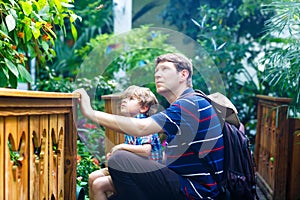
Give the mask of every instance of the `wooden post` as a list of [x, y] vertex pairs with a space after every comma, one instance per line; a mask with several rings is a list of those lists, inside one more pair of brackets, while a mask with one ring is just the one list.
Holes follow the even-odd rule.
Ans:
[[35, 200], [44, 199], [76, 199], [76, 148], [77, 134], [73, 119], [75, 114], [73, 107], [73, 102], [78, 96], [73, 94], [44, 92], [24, 91], [12, 89], [2, 89], [0, 91], [0, 155], [2, 159], [0, 161], [0, 199], [9, 200], [24, 200], [31, 199]]
[[289, 124], [287, 114], [287, 108], [292, 99], [286, 98], [277, 98], [261, 95], [257, 95], [258, 100], [257, 129], [255, 147], [255, 157], [257, 168], [257, 172], [258, 184], [268, 199], [281, 200], [286, 199], [287, 192], [286, 185], [287, 187], [288, 164], [289, 144]]
[[287, 183], [288, 192], [287, 199], [294, 200], [299, 200], [300, 198], [300, 146], [300, 119], [290, 119], [290, 126], [289, 124], [290, 131], [289, 131], [291, 139], [290, 140], [290, 146], [291, 151], [289, 151], [289, 156], [290, 160], [288, 164], [289, 168], [288, 172], [288, 185]]
[[[124, 143], [124, 135], [116, 132], [116, 131], [106, 128], [105, 129], [105, 154], [107, 154], [111, 149], [111, 148], [117, 144]], [[102, 98], [105, 102], [105, 112], [112, 114], [120, 114], [120, 94], [112, 94], [110, 95], [106, 95], [102, 96]]]

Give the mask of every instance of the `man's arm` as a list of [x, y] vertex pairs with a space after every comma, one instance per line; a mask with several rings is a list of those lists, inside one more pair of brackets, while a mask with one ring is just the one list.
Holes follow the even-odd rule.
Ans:
[[139, 136], [144, 136], [159, 132], [163, 129], [152, 119], [150, 117], [141, 119], [116, 115], [110, 114], [104, 112], [98, 111], [93, 110], [90, 103], [90, 99], [88, 95], [84, 89], [79, 89], [74, 91], [74, 93], [79, 93], [80, 97], [79, 101], [81, 112], [84, 116], [93, 121], [105, 127], [115, 130], [119, 132], [127, 133], [128, 135]]

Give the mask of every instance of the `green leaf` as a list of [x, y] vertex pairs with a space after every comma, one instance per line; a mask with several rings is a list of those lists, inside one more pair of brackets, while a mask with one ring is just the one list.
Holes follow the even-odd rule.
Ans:
[[73, 8], [74, 6], [74, 5], [63, 2], [61, 2], [61, 6], [62, 6], [66, 8]]
[[5, 17], [5, 21], [9, 32], [15, 29], [16, 25], [16, 22], [13, 16], [12, 15], [8, 15]]
[[36, 57], [37, 54], [36, 53], [33, 47], [29, 44], [27, 44], [27, 46], [28, 52], [30, 57], [32, 58]]
[[6, 26], [4, 22], [5, 21], [2, 21], [1, 26], [1, 30], [0, 30], [2, 34], [6, 36], [7, 37], [8, 37], [7, 34], [8, 36], [8, 31]]
[[7, 66], [11, 73], [12, 72], [17, 78], [19, 73], [17, 67], [9, 60], [6, 58], [4, 58], [5, 62]]
[[16, 88], [17, 86], [17, 77], [9, 71], [9, 82], [12, 88]]
[[29, 42], [31, 39], [33, 35], [32, 32], [31, 28], [29, 26], [25, 26], [24, 30], [26, 38], [26, 42]]
[[7, 82], [8, 80], [6, 74], [4, 72], [4, 68], [1, 67], [0, 72], [0, 87], [5, 87], [9, 84]]
[[40, 30], [35, 28], [36, 27], [32, 27], [32, 29], [31, 30], [33, 35], [35, 39], [38, 39], [40, 35]]
[[54, 2], [58, 11], [59, 11], [60, 14], [62, 10], [62, 6], [60, 0], [54, 0]]
[[47, 1], [45, 0], [39, 0], [38, 3], [40, 7], [41, 10], [44, 6], [46, 6]]
[[33, 80], [30, 74], [23, 65], [19, 64], [18, 63], [18, 67], [21, 78], [25, 79], [26, 81], [32, 83], [33, 81]]
[[71, 30], [74, 40], [76, 41], [78, 37], [76, 28], [73, 23], [72, 25], [71, 23]]
[[42, 48], [47, 52], [49, 48], [49, 46], [47, 42], [46, 41], [42, 41]]
[[32, 7], [30, 2], [26, 1], [27, 2], [20, 2], [25, 15], [28, 16], [32, 13]]
[[4, 32], [0, 30], [0, 35], [3, 35], [1, 36], [7, 38], [11, 40], [11, 38]]

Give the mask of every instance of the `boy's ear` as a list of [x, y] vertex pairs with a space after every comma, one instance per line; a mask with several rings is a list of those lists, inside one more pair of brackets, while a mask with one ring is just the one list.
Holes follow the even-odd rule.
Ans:
[[145, 113], [149, 110], [149, 106], [141, 106], [140, 109], [140, 113]]

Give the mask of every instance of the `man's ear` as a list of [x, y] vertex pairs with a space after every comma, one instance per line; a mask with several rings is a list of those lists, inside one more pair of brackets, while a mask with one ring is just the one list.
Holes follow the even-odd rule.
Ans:
[[189, 75], [189, 71], [185, 69], [184, 69], [180, 72], [182, 76], [182, 79], [183, 77], [186, 81], [187, 80]]
[[140, 109], [140, 113], [145, 113], [149, 110], [149, 106], [141, 106]]

